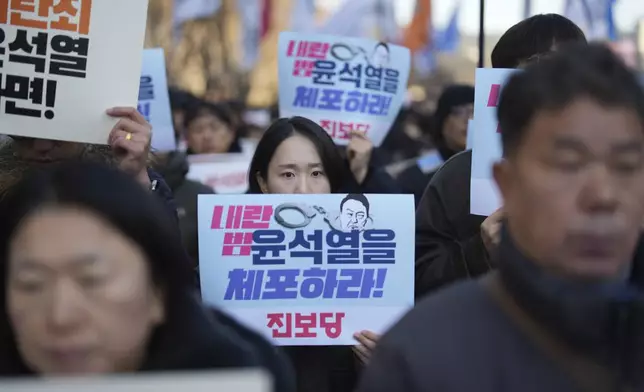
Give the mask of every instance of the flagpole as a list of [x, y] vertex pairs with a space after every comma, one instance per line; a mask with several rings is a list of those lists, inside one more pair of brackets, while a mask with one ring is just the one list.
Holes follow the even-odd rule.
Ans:
[[526, 19], [530, 17], [532, 12], [532, 1], [530, 0], [524, 0], [524, 19]]
[[479, 50], [479, 54], [478, 67], [482, 69], [485, 65], [485, 0], [480, 0], [480, 4], [479, 33], [478, 42]]

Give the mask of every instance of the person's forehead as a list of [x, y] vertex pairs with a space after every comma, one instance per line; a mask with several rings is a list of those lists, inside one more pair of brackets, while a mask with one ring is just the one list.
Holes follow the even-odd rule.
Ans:
[[215, 115], [215, 114], [208, 112], [201, 112], [193, 121], [193, 123], [215, 122], [221, 122], [220, 118]]
[[315, 146], [308, 138], [298, 135], [294, 135], [284, 140], [278, 147], [273, 154], [272, 161], [277, 162], [293, 161], [302, 164], [318, 164], [322, 162]]
[[627, 108], [617, 107], [606, 107], [590, 99], [580, 98], [560, 110], [542, 111], [535, 114], [527, 129], [528, 135], [532, 140], [540, 139], [544, 141], [553, 141], [555, 137], [565, 137], [574, 138], [590, 145], [605, 149], [611, 148], [614, 143], [618, 143], [636, 138], [644, 138], [642, 124], [634, 111]]

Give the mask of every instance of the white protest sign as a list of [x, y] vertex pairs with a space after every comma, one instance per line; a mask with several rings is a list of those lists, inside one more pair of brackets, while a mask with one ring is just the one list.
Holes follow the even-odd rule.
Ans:
[[279, 345], [309, 346], [314, 345], [355, 345], [354, 333], [366, 330], [382, 334], [414, 305], [414, 243], [415, 211], [413, 195], [348, 194], [307, 195], [285, 194], [249, 194], [245, 195], [198, 195], [198, 227], [201, 291], [204, 302], [218, 307]]
[[410, 66], [410, 54], [408, 48], [367, 39], [284, 32], [279, 37], [278, 51], [279, 75], [279, 105], [281, 117], [304, 116], [320, 124], [340, 146], [348, 144], [350, 132], [356, 130], [365, 132], [375, 146], [379, 146], [389, 131], [405, 99]]
[[242, 194], [248, 191], [248, 170], [251, 159], [244, 154], [209, 154], [211, 155], [193, 156], [189, 156], [189, 171], [186, 177], [191, 180], [199, 182], [210, 187], [218, 194]]
[[8, 392], [131, 392], [173, 392], [180, 391], [201, 392], [224, 391], [247, 392], [270, 392], [272, 388], [270, 377], [264, 371], [254, 370], [231, 370], [225, 371], [190, 373], [141, 373], [129, 375], [91, 377], [57, 378], [33, 378], [16, 380], [6, 379], [2, 381], [2, 392]]
[[488, 216], [498, 209], [502, 204], [501, 197], [492, 177], [492, 165], [502, 157], [502, 151], [498, 123], [496, 115], [496, 108], [501, 87], [510, 74], [516, 70], [510, 69], [476, 69], [476, 76], [474, 117], [472, 121], [474, 132], [469, 128], [468, 135], [472, 132], [472, 156], [470, 202], [470, 214]]
[[152, 138], [152, 148], [157, 151], [172, 151], [176, 149], [176, 143], [167, 82], [164, 52], [162, 48], [156, 48], [143, 50], [143, 59], [139, 90], [138, 106], [138, 110], [152, 126], [153, 131]]
[[60, 3], [44, 0], [32, 1], [0, 1], [0, 27], [3, 32], [0, 42], [1, 94], [3, 98], [0, 107], [0, 127], [4, 133], [12, 135], [87, 143], [107, 144], [109, 133], [117, 120], [106, 115], [107, 108], [119, 106], [135, 107], [141, 68], [141, 55], [146, 24], [148, 0], [80, 0]]
[[474, 123], [473, 119], [469, 119], [471, 120], [468, 120], [467, 134], [466, 143], [466, 150], [471, 150], [473, 145], [474, 129]]

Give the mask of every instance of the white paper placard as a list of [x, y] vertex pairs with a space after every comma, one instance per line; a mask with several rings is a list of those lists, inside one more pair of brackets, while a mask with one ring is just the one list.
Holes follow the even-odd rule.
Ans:
[[229, 154], [215, 154], [193, 155], [188, 157], [190, 165], [186, 178], [199, 182], [210, 187], [218, 194], [242, 194], [247, 192], [248, 188], [248, 170], [252, 157], [242, 153], [233, 153]]
[[[39, 7], [45, 0], [25, 2], [4, 1], [4, 7], [0, 5], [0, 24], [5, 34], [5, 38], [0, 46], [6, 49], [5, 55], [1, 57], [2, 85], [7, 89], [0, 105], [0, 127], [5, 134], [86, 143], [107, 144], [109, 132], [118, 120], [107, 116], [106, 109], [117, 106], [136, 107], [141, 67], [141, 57], [146, 24], [148, 0], [82, 0], [74, 2], [76, 9], [75, 15], [60, 13], [53, 7]], [[30, 56], [22, 49], [10, 50], [8, 44], [17, 40], [37, 43], [33, 51], [32, 63], [21, 63], [11, 55]], [[30, 11], [12, 12], [11, 6], [15, 4], [24, 4], [23, 8]]]
[[387, 135], [406, 97], [407, 85], [410, 68], [410, 51], [404, 47], [367, 39], [287, 32], [281, 32], [279, 38], [278, 48], [279, 80], [279, 99], [280, 117], [302, 116], [317, 122], [326, 130], [338, 145], [345, 145], [349, 143], [351, 130], [364, 131], [375, 146], [379, 146]]
[[153, 131], [152, 138], [152, 149], [161, 152], [176, 150], [176, 141], [168, 90], [164, 52], [162, 48], [155, 48], [143, 50], [143, 61], [139, 88], [138, 109], [152, 126]]
[[194, 373], [159, 373], [155, 374], [145, 373], [131, 375], [83, 378], [65, 378], [16, 380], [4, 379], [0, 391], [5, 392], [141, 392], [175, 392], [179, 391], [200, 392], [226, 391], [243, 392], [270, 392], [272, 388], [270, 377], [264, 372], [259, 370], [241, 370], [237, 371], [225, 371]]
[[201, 291], [204, 302], [224, 310], [243, 323], [280, 345], [306, 346], [311, 345], [355, 345], [354, 334], [367, 329], [381, 335], [414, 305], [414, 239], [415, 211], [413, 195], [273, 194], [248, 194], [244, 195], [198, 195], [198, 221]]
[[496, 112], [496, 108], [501, 88], [508, 76], [516, 70], [510, 69], [476, 69], [476, 76], [474, 117], [470, 123], [473, 130], [468, 128], [468, 138], [472, 144], [472, 157], [470, 199], [470, 213], [476, 215], [489, 216], [502, 205], [500, 194], [492, 176], [492, 165], [502, 157], [502, 149]]

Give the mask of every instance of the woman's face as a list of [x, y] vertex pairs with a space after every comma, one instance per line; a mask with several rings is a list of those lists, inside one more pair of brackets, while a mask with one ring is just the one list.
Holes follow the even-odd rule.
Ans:
[[465, 104], [467, 105], [455, 106], [450, 114], [446, 119], [443, 125], [443, 134], [447, 147], [454, 151], [461, 151], [466, 149], [468, 120], [472, 118], [473, 112], [473, 104]]
[[164, 321], [164, 312], [162, 295], [152, 282], [145, 255], [139, 246], [99, 216], [85, 210], [68, 207], [48, 207], [28, 216], [16, 230], [10, 244], [8, 257], [9, 261], [7, 296], [9, 317], [21, 356], [30, 369], [40, 374], [89, 374], [136, 371], [144, 359], [148, 340], [154, 328]]
[[258, 181], [263, 193], [272, 194], [322, 194], [331, 193], [331, 186], [320, 157], [313, 143], [307, 138], [297, 133], [282, 142], [275, 151], [268, 167], [266, 179], [261, 178], [258, 173]]
[[203, 114], [192, 121], [188, 126], [186, 130], [186, 139], [188, 146], [193, 153], [198, 154], [227, 153], [235, 138], [235, 133], [227, 124], [223, 122], [217, 117], [211, 114]]

